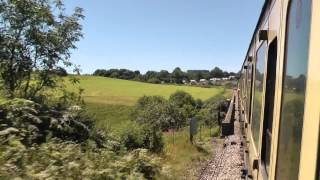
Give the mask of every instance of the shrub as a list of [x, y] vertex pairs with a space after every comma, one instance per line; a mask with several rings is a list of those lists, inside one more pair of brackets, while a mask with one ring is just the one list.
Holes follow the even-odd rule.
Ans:
[[217, 119], [218, 121], [217, 114], [217, 110], [213, 108], [207, 107], [208, 108], [203, 108], [198, 112], [196, 116], [199, 121], [209, 127], [211, 127], [216, 124], [218, 124]]
[[55, 140], [39, 145], [34, 145], [30, 148], [27, 148], [16, 139], [11, 137], [7, 146], [3, 144], [3, 139], [1, 136], [0, 141], [0, 162], [2, 165], [0, 168], [0, 178], [3, 179], [59, 179], [121, 179], [153, 179], [162, 172], [161, 164], [161, 159], [149, 154], [147, 150], [143, 149], [138, 149], [128, 153], [117, 154], [107, 149], [87, 149], [86, 151], [78, 144], [70, 142]]
[[[169, 103], [170, 103], [177, 107], [179, 111], [184, 117], [185, 121], [189, 118], [194, 117], [198, 109], [197, 108], [198, 105], [194, 99], [190, 94], [183, 91], [177, 91], [171, 95], [169, 99]], [[184, 125], [183, 123], [182, 125]]]
[[163, 139], [162, 136], [162, 131], [153, 127], [147, 126], [145, 127], [144, 128], [145, 132], [145, 136], [144, 143], [147, 148], [148, 149], [152, 152], [159, 153], [163, 151], [164, 145]]
[[146, 137], [145, 131], [144, 133], [143, 128], [134, 122], [132, 122], [127, 124], [125, 129], [123, 129], [120, 133], [120, 141], [128, 150], [132, 150], [145, 147], [144, 146], [144, 142]]
[[183, 108], [183, 106], [189, 105], [194, 107], [196, 103], [194, 99], [189, 93], [182, 91], [177, 91], [171, 95], [169, 99], [169, 101], [177, 106], [177, 107], [182, 108]]
[[148, 79], [147, 82], [150, 83], [159, 84], [162, 82], [157, 78], [150, 78], [152, 79]]
[[136, 104], [132, 115], [136, 121], [137, 122], [141, 124], [147, 124], [155, 126], [153, 127], [158, 127], [160, 128], [163, 115], [163, 108], [167, 102], [167, 100], [160, 96], [144, 96], [140, 98], [139, 98]]
[[22, 99], [14, 99], [12, 100], [7, 100], [0, 105], [0, 120], [1, 124], [0, 131], [3, 136], [8, 136], [12, 134], [20, 137], [23, 144], [29, 146], [35, 143], [39, 144], [45, 142], [47, 138], [51, 138], [56, 137], [61, 139], [81, 143], [91, 138], [97, 140], [103, 138], [94, 131], [93, 132], [94, 123], [85, 113], [80, 106], [71, 106], [66, 109], [59, 107], [43, 105], [36, 103], [33, 101]]
[[145, 96], [140, 98], [135, 106], [135, 110], [133, 112], [133, 117], [135, 121], [141, 124], [149, 124], [149, 125], [162, 130], [166, 131], [170, 129], [181, 127], [185, 124], [186, 120], [184, 114], [187, 114], [180, 111], [179, 108], [162, 97], [158, 96]]

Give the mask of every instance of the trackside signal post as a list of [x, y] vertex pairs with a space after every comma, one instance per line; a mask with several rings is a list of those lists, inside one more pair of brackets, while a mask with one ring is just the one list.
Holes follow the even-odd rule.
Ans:
[[193, 145], [193, 138], [195, 134], [196, 136], [197, 130], [197, 122], [196, 118], [192, 117], [194, 118], [190, 118], [190, 141]]

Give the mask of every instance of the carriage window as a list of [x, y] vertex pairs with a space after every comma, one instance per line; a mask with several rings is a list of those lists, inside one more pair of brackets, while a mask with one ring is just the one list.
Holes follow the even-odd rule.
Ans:
[[264, 42], [259, 49], [257, 53], [257, 58], [255, 76], [254, 88], [255, 88], [253, 100], [253, 111], [252, 124], [252, 128], [253, 138], [257, 149], [258, 147], [259, 141], [260, 127], [261, 107], [262, 102], [263, 82], [264, 78], [265, 60], [265, 56], [267, 48], [266, 42]]
[[308, 58], [308, 49], [310, 25], [311, 0], [292, 0], [291, 3], [288, 15], [287, 23], [286, 52], [283, 86], [283, 91], [281, 106], [280, 129], [279, 135], [276, 177], [276, 179], [287, 180], [293, 180], [298, 179], [299, 170], [301, 138], [302, 138], [302, 131], [304, 111], [305, 91], [307, 70]]
[[251, 62], [248, 66], [248, 78], [247, 85], [248, 89], [247, 94], [247, 115], [249, 123], [250, 121], [250, 116], [251, 106], [250, 108], [251, 104], [251, 97], [252, 89], [251, 91], [252, 87], [252, 66]]
[[268, 53], [267, 67], [265, 96], [264, 118], [263, 123], [262, 145], [261, 152], [261, 159], [263, 167], [262, 169], [265, 173], [264, 174], [267, 178], [269, 175], [270, 158], [272, 139], [272, 134], [273, 116], [274, 104], [275, 90], [276, 80], [277, 58], [277, 39], [275, 39], [270, 43]]

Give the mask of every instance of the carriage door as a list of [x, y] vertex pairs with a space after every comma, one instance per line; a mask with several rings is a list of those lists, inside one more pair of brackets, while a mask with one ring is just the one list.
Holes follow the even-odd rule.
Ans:
[[261, 155], [262, 169], [262, 173], [265, 178], [263, 179], [268, 179], [269, 171], [270, 160], [271, 142], [272, 133], [273, 113], [274, 106], [275, 86], [276, 77], [277, 61], [277, 39], [274, 39], [269, 46], [267, 64], [266, 84], [265, 99], [265, 105], [264, 114], [263, 129], [262, 144]]

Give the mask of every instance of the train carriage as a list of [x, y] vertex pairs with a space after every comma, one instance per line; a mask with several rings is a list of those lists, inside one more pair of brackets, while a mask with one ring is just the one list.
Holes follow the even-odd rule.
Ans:
[[245, 136], [247, 141], [252, 179], [303, 180], [320, 179], [318, 160], [319, 153], [320, 97], [320, 0], [266, 0], [250, 43], [241, 71], [238, 86], [242, 116], [245, 123]]

